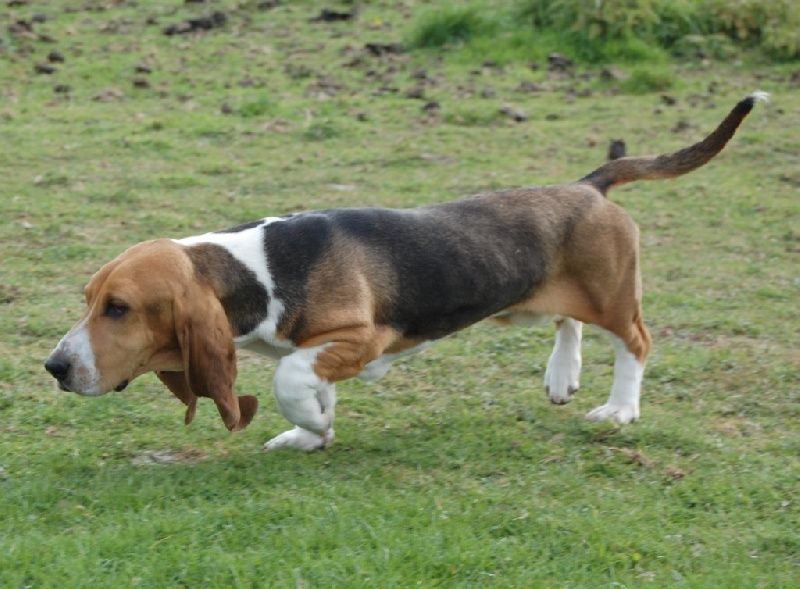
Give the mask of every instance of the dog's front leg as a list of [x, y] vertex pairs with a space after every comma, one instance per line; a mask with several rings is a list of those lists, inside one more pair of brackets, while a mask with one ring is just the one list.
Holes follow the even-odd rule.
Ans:
[[569, 402], [579, 387], [580, 374], [582, 363], [581, 351], [582, 331], [582, 323], [568, 317], [556, 322], [557, 327], [554, 347], [548, 362], [544, 379], [545, 389], [551, 402], [557, 404], [564, 404]]
[[284, 446], [305, 451], [311, 451], [324, 448], [334, 440], [333, 424], [336, 400], [335, 385], [318, 376], [314, 370], [314, 366], [318, 353], [326, 346], [318, 346], [313, 348], [300, 349], [281, 359], [274, 377], [274, 390], [280, 411], [296, 427], [277, 436], [265, 443], [264, 448], [270, 451]]

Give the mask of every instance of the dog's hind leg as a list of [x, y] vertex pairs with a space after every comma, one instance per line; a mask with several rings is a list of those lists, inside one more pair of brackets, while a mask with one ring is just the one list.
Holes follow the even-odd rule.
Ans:
[[572, 397], [579, 387], [580, 374], [582, 363], [581, 352], [582, 322], [566, 317], [556, 322], [556, 333], [554, 347], [547, 364], [544, 380], [544, 386], [550, 401], [556, 404], [564, 404], [570, 401]]
[[628, 269], [622, 272], [616, 288], [611, 290], [602, 305], [604, 311], [596, 324], [600, 327], [609, 332], [615, 352], [615, 357], [612, 388], [607, 402], [586, 414], [587, 419], [595, 421], [612, 420], [619, 424], [628, 423], [639, 419], [639, 405], [641, 384], [645, 366], [651, 345], [651, 337], [642, 319], [641, 304], [641, 283], [638, 264], [638, 252], [634, 249], [627, 265], [622, 265]]
[[650, 350], [651, 338], [643, 322], [641, 309], [642, 293], [638, 247], [639, 233], [635, 224], [623, 210], [607, 201], [588, 214], [583, 226], [576, 229], [569, 260], [573, 267], [573, 274], [586, 298], [582, 318], [610, 333], [615, 353], [613, 385], [607, 402], [588, 413], [587, 418], [591, 420], [612, 420], [618, 423], [628, 423], [639, 418], [639, 402], [641, 385], [645, 364]]
[[384, 377], [389, 370], [395, 360], [411, 355], [429, 348], [432, 343], [427, 341], [399, 352], [389, 353], [384, 354], [365, 365], [364, 369], [357, 375], [360, 380], [367, 382], [372, 382]]
[[637, 313], [627, 330], [617, 329], [609, 333], [615, 350], [614, 374], [611, 392], [607, 402], [589, 412], [585, 418], [593, 421], [612, 420], [620, 424], [628, 423], [639, 418], [639, 409], [640, 389], [646, 361], [650, 348], [650, 336], [641, 318], [641, 314]]

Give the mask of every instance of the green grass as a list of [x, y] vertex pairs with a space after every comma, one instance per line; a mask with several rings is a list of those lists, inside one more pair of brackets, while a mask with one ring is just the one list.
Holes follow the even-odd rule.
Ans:
[[608, 0], [588, 2], [584, 0], [519, 0], [503, 3], [474, 0], [467, 3], [436, 3], [417, 17], [406, 36], [411, 47], [444, 49], [471, 58], [476, 56], [497, 61], [536, 59], [551, 52], [560, 52], [587, 63], [628, 62], [664, 62], [669, 55], [692, 59], [729, 59], [746, 57], [757, 62], [768, 60], [797, 61], [800, 57], [800, 9], [794, 0], [772, 0], [766, 3], [761, 0]]
[[[440, 60], [433, 50], [378, 58], [359, 51], [365, 42], [403, 41], [423, 9], [404, 10], [388, 2], [363, 3], [354, 23], [310, 24], [324, 3], [288, 2], [264, 12], [253, 2], [140, 2], [85, 11], [86, 2], [33, 3], [0, 11], [0, 216], [0, 587], [692, 587], [796, 587], [800, 578], [800, 436], [800, 332], [797, 315], [800, 208], [797, 200], [800, 97], [789, 81], [793, 66], [682, 63], [658, 66], [674, 80], [671, 107], [656, 93], [622, 94], [593, 69], [552, 77], [539, 54], [483, 68], [480, 55]], [[57, 392], [41, 366], [45, 356], [82, 312], [82, 287], [97, 268], [134, 242], [154, 237], [190, 235], [288, 211], [339, 206], [415, 206], [497, 187], [561, 182], [579, 178], [602, 162], [610, 138], [625, 138], [630, 153], [656, 153], [683, 147], [717, 124], [737, 100], [757, 87], [774, 93], [774, 104], [756, 109], [724, 152], [706, 167], [679, 180], [631, 185], [610, 193], [641, 225], [645, 315], [655, 340], [645, 379], [641, 422], [621, 428], [584, 422], [583, 414], [606, 399], [611, 382], [613, 353], [605, 339], [587, 330], [581, 391], [571, 405], [552, 407], [540, 386], [552, 341], [552, 329], [508, 329], [482, 324], [440, 342], [431, 350], [400, 363], [378, 384], [340, 384], [336, 443], [324, 453], [260, 453], [262, 442], [288, 427], [271, 400], [272, 360], [241, 353], [238, 390], [260, 396], [262, 410], [247, 431], [230, 436], [206, 402], [191, 427], [182, 427], [182, 407], [151, 375], [138, 379], [124, 392], [93, 399]], [[213, 7], [230, 10], [227, 27], [194, 36], [164, 37], [161, 27]], [[8, 34], [7, 25], [38, 12], [48, 19], [34, 28], [53, 37], [55, 44]], [[433, 115], [403, 93], [421, 84], [441, 109]], [[66, 57], [51, 77], [32, 73], [54, 47]], [[136, 63], [151, 64], [150, 89], [133, 88]], [[508, 103], [529, 113], [522, 124], [496, 113]], [[146, 457], [169, 450], [176, 462], [150, 465]], [[339, 89], [319, 92], [322, 77], [334, 78]], [[541, 84], [540, 92], [521, 92], [522, 81]], [[92, 100], [111, 87], [123, 97]], [[53, 93], [56, 83], [73, 87], [68, 95]]]
[[261, 117], [268, 114], [273, 114], [275, 110], [275, 107], [267, 97], [263, 96], [242, 105], [239, 109], [239, 115], [244, 118]]
[[455, 6], [431, 9], [423, 12], [412, 24], [407, 35], [407, 41], [410, 47], [426, 50], [444, 51], [444, 55], [457, 62], [472, 63], [491, 60], [500, 64], [515, 62], [529, 63], [542, 60], [553, 52], [564, 53], [575, 59], [589, 63], [606, 63], [614, 61], [659, 63], [666, 60], [667, 52], [653, 43], [649, 44], [633, 36], [607, 39], [589, 39], [579, 31], [549, 27], [534, 27], [530, 17], [520, 6], [500, 8], [491, 3], [474, 3], [465, 7]]
[[431, 11], [423, 14], [412, 33], [411, 44], [416, 47], [435, 48], [466, 42], [477, 36], [490, 36], [496, 33], [498, 28], [496, 21], [487, 15], [488, 11], [479, 11], [477, 7], [459, 7], [455, 6]]
[[631, 94], [643, 94], [655, 92], [662, 92], [671, 89], [675, 84], [676, 76], [670, 68], [666, 67], [657, 67], [651, 66], [633, 69], [629, 78], [623, 81], [621, 85], [622, 89]]

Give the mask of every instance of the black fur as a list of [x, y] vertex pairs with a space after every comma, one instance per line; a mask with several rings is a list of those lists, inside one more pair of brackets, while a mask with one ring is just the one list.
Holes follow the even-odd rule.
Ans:
[[340, 228], [372, 248], [379, 248], [387, 263], [391, 265], [395, 280], [393, 291], [395, 298], [383, 310], [383, 315], [377, 321], [396, 327], [407, 337], [435, 339], [474, 323], [520, 300], [543, 279], [543, 261], [534, 228], [527, 223], [503, 217], [496, 209], [470, 199], [420, 211], [346, 210], [334, 212], [334, 218]]
[[551, 237], [544, 235], [532, 215], [519, 216], [517, 208], [496, 205], [504, 195], [497, 193], [486, 197], [474, 197], [440, 205], [408, 210], [380, 209], [338, 209], [298, 215], [285, 221], [269, 225], [265, 232], [265, 244], [269, 267], [276, 285], [275, 295], [287, 305], [286, 320], [295, 322], [291, 330], [292, 338], [302, 331], [302, 306], [316, 302], [305, 300], [304, 284], [314, 265], [329, 248], [355, 244], [364, 248], [367, 258], [381, 270], [368, 277], [377, 293], [391, 293], [391, 299], [379, 305], [378, 323], [392, 326], [409, 338], [436, 339], [483, 319], [522, 299], [544, 279], [546, 273], [545, 260]]
[[254, 273], [222, 247], [217, 245], [205, 243], [188, 247], [187, 252], [199, 277], [210, 282], [216, 291], [231, 325], [235, 336], [247, 334], [267, 317], [269, 295]]
[[742, 116], [748, 115], [752, 110], [756, 102], [756, 98], [753, 96], [748, 96], [742, 100], [732, 109]]
[[329, 219], [322, 213], [293, 214], [282, 221], [270, 224], [265, 230], [264, 241], [268, 267], [275, 285], [274, 294], [285, 306], [278, 329], [281, 330], [288, 323], [292, 323], [290, 338], [295, 339], [304, 327], [302, 309], [306, 301], [306, 283], [311, 270], [331, 245], [332, 229]]

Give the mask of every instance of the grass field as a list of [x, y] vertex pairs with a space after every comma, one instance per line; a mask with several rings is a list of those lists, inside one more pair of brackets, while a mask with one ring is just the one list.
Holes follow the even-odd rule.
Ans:
[[[652, 93], [601, 78], [599, 68], [550, 73], [542, 60], [495, 65], [453, 52], [404, 52], [393, 46], [366, 48], [366, 43], [404, 43], [425, 2], [366, 2], [351, 22], [309, 22], [326, 5], [315, 2], [165, 2], [33, 1], [0, 7], [0, 584], [0, 588], [45, 587], [644, 587], [800, 587], [800, 200], [800, 96], [796, 64], [691, 62], [668, 65], [670, 90]], [[612, 351], [606, 340], [590, 331], [585, 339], [582, 390], [567, 407], [550, 406], [542, 389], [543, 372], [552, 344], [552, 329], [507, 329], [481, 323], [396, 366], [383, 381], [340, 383], [336, 443], [323, 453], [261, 452], [262, 442], [287, 428], [271, 397], [272, 360], [241, 353], [238, 392], [259, 395], [262, 409], [249, 429], [231, 436], [206, 402], [191, 427], [182, 427], [183, 407], [149, 374], [124, 391], [93, 399], [56, 391], [41, 365], [49, 351], [83, 311], [82, 287], [98, 267], [133, 243], [155, 237], [181, 237], [294, 210], [339, 206], [415, 206], [492, 188], [573, 181], [602, 163], [610, 138], [625, 138], [630, 154], [666, 152], [700, 139], [741, 98], [757, 88], [773, 93], [773, 104], [755, 109], [726, 150], [705, 168], [675, 181], [631, 185], [610, 193], [638, 222], [642, 231], [644, 310], [655, 344], [644, 380], [641, 422], [623, 427], [585, 422], [582, 415], [605, 400], [611, 383]], [[163, 35], [165, 26], [215, 10], [227, 12], [225, 26], [193, 34]], [[499, 113], [504, 104], [527, 113], [523, 123]], [[53, 73], [40, 73], [51, 51]]]

